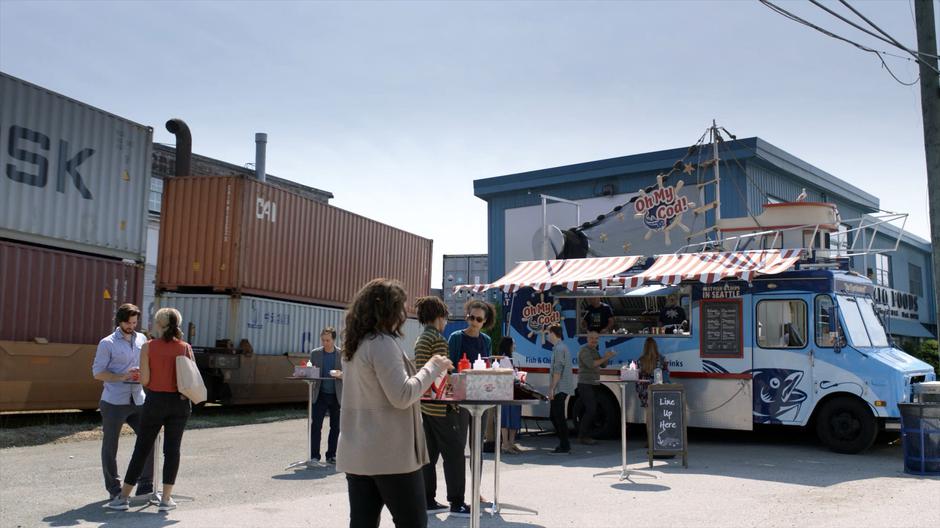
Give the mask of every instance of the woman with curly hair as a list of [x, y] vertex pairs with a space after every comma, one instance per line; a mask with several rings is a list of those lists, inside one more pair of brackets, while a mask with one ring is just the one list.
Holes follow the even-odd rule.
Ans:
[[419, 400], [435, 379], [453, 365], [447, 357], [435, 355], [420, 369], [416, 369], [399, 342], [406, 317], [405, 309], [406, 293], [398, 281], [374, 278], [358, 292], [347, 311], [344, 332], [343, 367], [344, 385], [337, 464], [337, 470], [346, 472], [350, 510], [350, 528], [378, 527], [383, 506], [389, 509], [396, 527], [427, 527], [426, 499], [422, 469], [429, 459]]

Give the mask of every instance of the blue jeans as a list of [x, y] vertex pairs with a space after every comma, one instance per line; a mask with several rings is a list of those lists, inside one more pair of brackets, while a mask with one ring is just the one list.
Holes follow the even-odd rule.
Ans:
[[320, 455], [321, 435], [324, 419], [328, 413], [330, 417], [329, 426], [328, 445], [326, 455], [327, 459], [336, 458], [336, 453], [339, 433], [340, 413], [340, 406], [336, 393], [328, 393], [321, 390], [313, 406], [312, 428], [311, 435], [311, 455], [313, 459], [320, 460]]

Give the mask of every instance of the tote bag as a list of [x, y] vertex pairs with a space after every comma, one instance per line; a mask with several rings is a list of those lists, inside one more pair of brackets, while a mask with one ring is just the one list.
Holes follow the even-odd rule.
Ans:
[[196, 405], [207, 400], [207, 391], [200, 373], [196, 364], [191, 358], [186, 355], [180, 355], [176, 357], [176, 374], [178, 391], [192, 401]]

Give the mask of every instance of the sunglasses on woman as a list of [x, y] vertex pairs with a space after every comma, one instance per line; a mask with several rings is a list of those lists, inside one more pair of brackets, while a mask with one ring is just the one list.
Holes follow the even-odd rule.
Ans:
[[482, 317], [477, 317], [469, 314], [465, 317], [467, 321], [475, 321], [479, 323], [484, 323], [486, 318]]

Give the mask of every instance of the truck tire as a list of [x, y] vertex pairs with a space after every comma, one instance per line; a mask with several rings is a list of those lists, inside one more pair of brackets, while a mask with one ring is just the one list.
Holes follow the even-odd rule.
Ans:
[[853, 397], [837, 397], [826, 402], [820, 410], [816, 420], [816, 432], [821, 442], [834, 452], [846, 454], [856, 454], [867, 450], [875, 441], [878, 431], [878, 425], [875, 417], [865, 402]]

